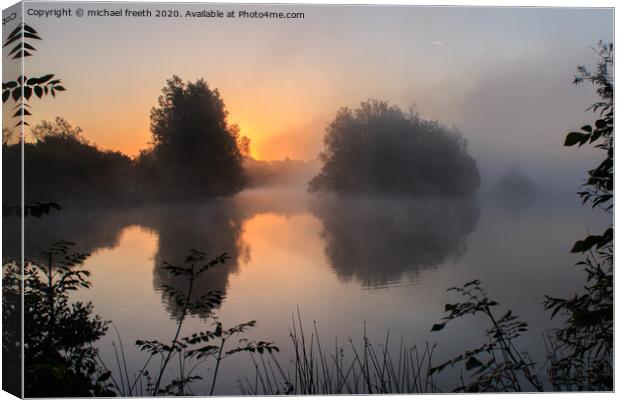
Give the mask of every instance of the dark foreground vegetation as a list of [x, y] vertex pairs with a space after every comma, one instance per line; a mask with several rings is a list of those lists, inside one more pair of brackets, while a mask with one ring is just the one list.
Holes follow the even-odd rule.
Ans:
[[[97, 351], [92, 345], [107, 331], [107, 322], [93, 314], [92, 303], [70, 302], [69, 297], [72, 292], [89, 287], [89, 272], [79, 268], [88, 255], [69, 252], [72, 243], [58, 242], [38, 256], [39, 261], [27, 260], [23, 267], [23, 292], [21, 288], [20, 260], [6, 262], [3, 266], [3, 358], [12, 361], [4, 364], [3, 377], [4, 382], [15, 382], [15, 376], [20, 376], [21, 363], [14, 362], [21, 360], [21, 345], [23, 344], [25, 397], [85, 396], [109, 396], [114, 394], [105, 382], [110, 375], [97, 361]], [[21, 294], [23, 298], [24, 331], [23, 342], [21, 338]], [[12, 386], [5, 389], [16, 395], [21, 392], [21, 388]]]
[[[216, 387], [218, 372], [222, 361], [238, 353], [245, 352], [262, 354], [278, 351], [277, 347], [266, 341], [251, 341], [237, 337], [255, 325], [256, 321], [250, 321], [227, 328], [211, 315], [213, 329], [181, 335], [183, 323], [190, 313], [203, 311], [207, 318], [211, 309], [221, 303], [224, 294], [215, 290], [194, 294], [196, 279], [208, 270], [226, 262], [229, 257], [225, 254], [210, 260], [200, 251], [192, 250], [179, 266], [164, 262], [162, 267], [167, 273], [185, 279], [185, 290], [165, 285], [163, 291], [180, 310], [170, 341], [138, 340], [134, 343], [145, 355], [145, 365], [138, 371], [128, 372], [123, 351], [123, 344], [119, 340], [118, 369], [115, 375], [103, 362], [93, 344], [106, 333], [111, 323], [94, 314], [92, 303], [70, 302], [69, 297], [73, 291], [90, 288], [89, 271], [80, 268], [90, 254], [71, 252], [73, 243], [61, 241], [41, 253], [38, 257], [27, 260], [24, 269], [24, 342], [25, 367], [24, 391], [26, 397], [154, 396], [159, 395], [193, 395], [190, 382], [210, 378], [210, 395]], [[19, 261], [6, 261], [3, 266], [3, 355], [6, 360], [21, 360], [20, 315], [21, 287]], [[4, 379], [20, 375], [19, 362], [6, 365]], [[199, 375], [196, 366], [210, 360], [213, 368], [210, 376]], [[20, 387], [4, 387], [16, 395], [20, 393]], [[172, 358], [177, 372], [170, 372]], [[174, 378], [168, 379], [170, 373]]]
[[[70, 301], [70, 293], [89, 288], [88, 272], [80, 267], [89, 254], [73, 253], [71, 243], [61, 241], [37, 255], [29, 257], [20, 272], [19, 261], [5, 260], [3, 267], [3, 357], [19, 361], [22, 344], [25, 356], [25, 396], [192, 395], [193, 382], [208, 380], [208, 394], [214, 394], [221, 365], [229, 357], [246, 352], [255, 366], [256, 376], [239, 383], [244, 394], [315, 394], [370, 393], [538, 391], [613, 391], [613, 225], [602, 232], [590, 235], [575, 243], [571, 251], [583, 255], [583, 260], [577, 264], [585, 273], [584, 290], [569, 298], [547, 296], [544, 303], [550, 318], [559, 319], [557, 329], [544, 333], [547, 348], [546, 363], [533, 360], [517, 339], [528, 330], [528, 324], [510, 310], [500, 310], [500, 305], [488, 297], [480, 281], [475, 280], [451, 289], [458, 296], [455, 302], [444, 305], [445, 316], [429, 329], [435, 331], [450, 329], [453, 320], [482, 315], [487, 323], [486, 337], [480, 337], [480, 346], [463, 351], [446, 360], [433, 360], [435, 345], [413, 346], [400, 345], [396, 353], [388, 349], [389, 336], [382, 347], [371, 344], [364, 333], [362, 344], [335, 345], [333, 352], [323, 345], [316, 327], [313, 333], [304, 332], [299, 312], [291, 333], [294, 358], [288, 367], [277, 358], [278, 346], [264, 341], [233, 340], [256, 324], [253, 320], [226, 329], [211, 312], [222, 300], [222, 293], [215, 291], [195, 292], [197, 279], [206, 271], [229, 261], [226, 254], [210, 260], [203, 252], [193, 250], [177, 264], [162, 263], [162, 271], [183, 280], [185, 287], [164, 287], [164, 293], [178, 307], [169, 341], [164, 342], [147, 338], [137, 340], [135, 344], [145, 355], [145, 365], [138, 371], [126, 371], [121, 343], [117, 369], [113, 372], [102, 362], [93, 344], [106, 333], [109, 323], [93, 313], [92, 304]], [[593, 145], [603, 153], [602, 162], [589, 171], [579, 196], [594, 208], [611, 213], [613, 205], [613, 91], [613, 45], [601, 45], [597, 70], [593, 72], [581, 67], [575, 83], [592, 82], [601, 98], [591, 109], [598, 115], [595, 122], [567, 135], [565, 146]], [[210, 330], [181, 335], [186, 316], [202, 309], [212, 318]], [[474, 179], [464, 186], [447, 183], [445, 187], [433, 189], [438, 193], [467, 193], [478, 185]], [[450, 386], [438, 385], [438, 377], [455, 367], [460, 374]], [[19, 375], [20, 364], [5, 365], [4, 377]], [[369, 113], [399, 113], [374, 102]], [[316, 190], [342, 190], [338, 185], [314, 183]], [[377, 188], [356, 184], [343, 186], [345, 192]], [[384, 188], [401, 194], [400, 183], [391, 183]], [[22, 322], [20, 302], [23, 294], [24, 318]], [[321, 179], [312, 182], [339, 182]], [[26, 327], [22, 338], [21, 323]]]

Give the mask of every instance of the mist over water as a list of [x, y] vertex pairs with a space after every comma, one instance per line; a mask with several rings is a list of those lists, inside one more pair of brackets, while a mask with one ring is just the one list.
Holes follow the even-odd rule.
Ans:
[[[572, 266], [574, 260], [567, 250], [585, 227], [605, 226], [606, 219], [580, 206], [575, 197], [559, 197], [540, 191], [528, 207], [516, 214], [490, 194], [473, 197], [416, 200], [390, 197], [345, 198], [311, 195], [299, 188], [279, 188], [246, 190], [231, 198], [199, 203], [130, 208], [94, 212], [65, 210], [42, 219], [28, 218], [26, 229], [37, 233], [26, 243], [27, 253], [34, 253], [60, 238], [77, 242], [76, 250], [93, 253], [85, 265], [92, 273], [92, 288], [78, 295], [94, 302], [96, 312], [115, 323], [121, 334], [131, 367], [140, 368], [145, 356], [132, 347], [136, 339], [170, 339], [179, 310], [162, 291], [163, 284], [182, 289], [188, 283], [180, 277], [171, 277], [160, 268], [163, 261], [179, 265], [192, 247], [214, 257], [226, 251], [232, 257], [226, 265], [207, 272], [197, 283], [197, 295], [214, 289], [224, 293], [224, 302], [212, 312], [224, 323], [237, 323], [256, 318], [258, 325], [246, 336], [273, 341], [283, 349], [279, 356], [284, 362], [293, 357], [289, 344], [290, 316], [299, 308], [306, 319], [317, 321], [325, 339], [361, 338], [364, 322], [370, 338], [381, 344], [387, 329], [411, 344], [426, 340], [440, 341], [446, 356], [466, 344], [477, 345], [476, 326], [465, 325], [440, 334], [429, 334], [430, 327], [443, 315], [443, 305], [451, 299], [444, 289], [479, 277], [501, 304], [512, 308], [531, 322], [531, 344], [536, 345], [539, 333], [550, 325], [540, 306], [544, 293], [569, 293], [580, 286], [580, 276]], [[238, 378], [253, 376], [252, 367], [243, 360], [231, 360], [215, 393], [238, 394]], [[118, 339], [110, 332], [98, 345], [106, 362], [114, 363], [112, 342]], [[204, 330], [207, 313], [192, 314], [184, 331]], [[464, 328], [471, 336], [458, 333]]]
[[[531, 329], [523, 338], [533, 357], [544, 354], [538, 335], [554, 325], [540, 306], [546, 294], [569, 295], [581, 287], [583, 280], [573, 266], [577, 259], [568, 252], [573, 242], [589, 229], [595, 231], [609, 223], [609, 218], [582, 207], [569, 184], [546, 185], [547, 177], [517, 165], [503, 165], [499, 170], [481, 165], [468, 153], [467, 140], [456, 131], [380, 102], [367, 102], [356, 114], [340, 113], [328, 131], [329, 145], [319, 161], [259, 161], [245, 158], [248, 187], [230, 197], [177, 199], [171, 194], [184, 188], [171, 186], [167, 198], [149, 202], [151, 191], [132, 191], [138, 201], [118, 202], [93, 195], [95, 201], [80, 203], [80, 197], [70, 193], [62, 210], [40, 218], [25, 218], [26, 258], [39, 260], [42, 251], [60, 239], [77, 243], [74, 250], [91, 254], [84, 265], [91, 273], [92, 288], [75, 294], [74, 298], [93, 302], [96, 313], [113, 322], [115, 328], [96, 344], [107, 365], [115, 365], [115, 343], [123, 342], [129, 370], [138, 371], [146, 358], [134, 345], [137, 339], [169, 341], [184, 307], [167, 294], [168, 290], [187, 291], [189, 278], [170, 274], [165, 265], [181, 266], [192, 249], [203, 251], [210, 260], [226, 252], [228, 261], [203, 273], [193, 284], [192, 300], [215, 290], [223, 296], [222, 304], [190, 311], [181, 334], [209, 330], [215, 318], [228, 326], [254, 320], [259, 324], [244, 336], [275, 343], [282, 351], [277, 355], [283, 363], [295, 358], [290, 345], [291, 316], [298, 310], [307, 322], [316, 321], [324, 339], [345, 341], [366, 335], [376, 343], [385, 343], [387, 331], [409, 344], [440, 342], [437, 359], [446, 359], [465, 347], [476, 347], [484, 333], [481, 323], [458, 321], [451, 330], [430, 334], [430, 328], [442, 317], [445, 304], [453, 300], [446, 289], [479, 278], [492, 298], [529, 321]], [[215, 394], [239, 394], [239, 379], [253, 377], [253, 365], [241, 356], [230, 360], [220, 377]], [[5, 234], [4, 255], [20, 253], [19, 237]], [[18, 218], [5, 220], [3, 232], [13, 232], [20, 223]], [[206, 392], [207, 383], [195, 383], [197, 394]], [[449, 387], [456, 376], [449, 373], [444, 376]], [[40, 180], [40, 187], [51, 186], [47, 180]], [[575, 189], [581, 177], [574, 177]], [[367, 135], [359, 134], [370, 125]], [[176, 378], [171, 370], [166, 378]]]
[[422, 270], [435, 268], [444, 263], [457, 260], [466, 250], [467, 237], [476, 227], [479, 217], [479, 206], [476, 198], [458, 198], [415, 199], [383, 197], [341, 198], [337, 196], [321, 196], [313, 201], [310, 209], [312, 214], [322, 222], [321, 238], [325, 241], [325, 255], [337, 276], [344, 281], [354, 280], [370, 287], [380, 287], [400, 280], [403, 273], [416, 275]]

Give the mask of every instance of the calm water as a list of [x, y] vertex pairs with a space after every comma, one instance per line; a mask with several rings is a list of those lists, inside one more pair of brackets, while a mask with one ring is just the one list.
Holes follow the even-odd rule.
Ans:
[[[284, 366], [292, 357], [289, 330], [297, 308], [308, 331], [315, 320], [323, 342], [361, 340], [365, 324], [370, 341], [382, 344], [389, 328], [391, 337], [413, 345], [427, 340], [440, 343], [435, 358], [438, 363], [462, 349], [481, 344], [482, 320], [462, 320], [438, 333], [430, 333], [430, 327], [442, 317], [445, 302], [458, 300], [445, 289], [479, 278], [492, 297], [531, 323], [531, 333], [522, 341], [534, 358], [542, 359], [544, 348], [539, 334], [551, 326], [542, 307], [544, 294], [567, 295], [583, 285], [583, 277], [573, 265], [578, 259], [568, 253], [572, 243], [590, 230], [594, 232], [612, 221], [610, 216], [581, 207], [575, 195], [541, 197], [528, 207], [504, 207], [489, 199], [443, 201], [363, 200], [316, 199], [298, 190], [271, 190], [246, 191], [232, 199], [199, 204], [111, 211], [89, 212], [67, 209], [56, 215], [27, 221], [27, 253], [62, 238], [78, 243], [77, 250], [93, 253], [85, 265], [92, 273], [92, 288], [81, 292], [78, 297], [94, 302], [96, 313], [113, 322], [121, 338], [129, 371], [139, 371], [147, 357], [134, 347], [136, 338], [169, 340], [174, 334], [177, 310], [161, 291], [162, 284], [185, 287], [160, 268], [161, 260], [179, 264], [193, 247], [214, 256], [227, 251], [232, 257], [227, 266], [212, 270], [197, 283], [199, 291], [218, 290], [225, 292], [225, 300], [213, 313], [227, 326], [256, 319], [258, 325], [244, 337], [274, 342], [282, 349], [278, 357]], [[245, 354], [225, 360], [215, 393], [238, 394], [238, 379], [254, 379], [254, 371]], [[116, 369], [113, 343], [120, 345], [113, 327], [99, 344], [103, 359], [111, 369]], [[208, 329], [212, 321], [204, 315], [192, 315], [184, 326], [184, 334]], [[195, 373], [210, 377], [209, 364], [199, 366]], [[199, 382], [192, 386], [197, 394], [204, 393], [204, 387]]]

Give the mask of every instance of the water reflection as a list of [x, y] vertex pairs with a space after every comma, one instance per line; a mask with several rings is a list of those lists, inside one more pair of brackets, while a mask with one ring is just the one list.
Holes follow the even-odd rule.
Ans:
[[[66, 240], [76, 243], [74, 250], [78, 252], [93, 253], [101, 249], [117, 247], [122, 229], [136, 222], [136, 210], [126, 209], [105, 210], [93, 209], [74, 210], [65, 208], [60, 211], [53, 210], [50, 214], [40, 218], [30, 217], [24, 219], [25, 231], [24, 251], [26, 258], [37, 259], [41, 251], [46, 249], [59, 240]], [[21, 252], [21, 238], [19, 234], [10, 234], [14, 232], [19, 232], [20, 218], [5, 218], [2, 225], [3, 233], [3, 259], [19, 256]]]
[[[215, 257], [225, 252], [231, 257], [227, 264], [213, 269], [203, 274], [195, 283], [194, 293], [199, 296], [213, 289], [225, 293], [229, 274], [236, 270], [239, 259], [249, 260], [249, 247], [241, 242], [242, 222], [248, 216], [243, 216], [236, 202], [227, 200], [220, 200], [197, 204], [180, 204], [161, 207], [150, 207], [119, 209], [84, 209], [80, 212], [64, 209], [41, 218], [26, 218], [25, 223], [26, 238], [25, 243], [25, 254], [27, 258], [37, 260], [43, 250], [60, 240], [66, 240], [76, 243], [75, 251], [92, 254], [100, 250], [117, 246], [123, 229], [132, 225], [139, 225], [158, 234], [158, 249], [154, 258], [153, 277], [154, 288], [161, 292], [162, 285], [168, 285], [182, 291], [186, 291], [187, 283], [183, 277], [172, 277], [161, 268], [163, 260], [180, 266], [191, 249], [201, 250], [210, 256]], [[19, 228], [19, 218], [4, 220], [3, 256], [5, 260], [20, 255], [20, 236], [7, 234]], [[162, 294], [162, 302], [172, 317], [176, 318], [180, 311], [167, 295]]]
[[[174, 265], [181, 265], [192, 248], [205, 252], [209, 258], [213, 258], [225, 252], [231, 257], [225, 265], [217, 266], [200, 275], [194, 283], [193, 299], [201, 296], [209, 291], [219, 291], [225, 294], [230, 273], [236, 271], [239, 259], [248, 262], [250, 256], [249, 247], [243, 244], [241, 237], [243, 220], [239, 208], [232, 202], [221, 200], [198, 205], [186, 205], [161, 209], [152, 215], [145, 215], [144, 225], [158, 232], [158, 248], [154, 262], [153, 282], [155, 289], [161, 291], [162, 301], [172, 317], [177, 318], [181, 312], [176, 303], [160, 290], [165, 284], [186, 293], [189, 279], [182, 276], [173, 276], [162, 268], [162, 263], [166, 261]], [[205, 309], [197, 313], [204, 318], [210, 311]]]
[[435, 267], [452, 259], [456, 259], [465, 252], [466, 238], [476, 227], [479, 217], [479, 207], [475, 198], [426, 200], [371, 198], [356, 199], [352, 198], [322, 197], [312, 202], [311, 211], [322, 223], [322, 236], [325, 242], [325, 252], [328, 262], [341, 280], [347, 281], [353, 279], [365, 286], [376, 288], [400, 279], [404, 273], [416, 273], [422, 269]]
[[[185, 277], [169, 275], [161, 266], [164, 261], [177, 265], [181, 264], [191, 249], [203, 250], [210, 258], [227, 252], [231, 258], [226, 265], [214, 268], [201, 276], [195, 284], [195, 297], [216, 290], [226, 294], [230, 274], [238, 270], [238, 265], [250, 261], [250, 245], [242, 240], [244, 222], [259, 214], [269, 212], [289, 218], [294, 215], [305, 214], [308, 208], [307, 195], [302, 192], [271, 192], [247, 191], [235, 198], [200, 203], [110, 210], [83, 210], [78, 213], [66, 209], [40, 219], [30, 218], [26, 220], [26, 255], [33, 257], [56, 241], [63, 239], [76, 242], [76, 251], [94, 253], [101, 249], [117, 246], [122, 230], [131, 225], [140, 226], [156, 233], [158, 238], [157, 250], [153, 260], [153, 288], [159, 292], [165, 309], [173, 319], [181, 315], [178, 307], [161, 289], [165, 284], [185, 293], [188, 283]], [[433, 268], [463, 254], [467, 237], [476, 227], [479, 216], [478, 202], [474, 199], [421, 201], [408, 199], [342, 199], [331, 197], [313, 197], [309, 204], [311, 213], [318, 218], [322, 226], [321, 234], [327, 261], [341, 281], [355, 280], [369, 287], [381, 287], [401, 279], [404, 273], [414, 273], [425, 268]], [[19, 254], [19, 237], [6, 235], [5, 254]], [[205, 317], [210, 310], [204, 310], [198, 316]], [[5, 224], [3, 228], [6, 232], [10, 228]], [[284, 245], [280, 237], [278, 246]]]

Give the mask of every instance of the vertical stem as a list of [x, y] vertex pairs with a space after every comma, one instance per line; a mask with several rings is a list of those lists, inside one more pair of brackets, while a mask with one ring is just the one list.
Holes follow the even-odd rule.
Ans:
[[47, 345], [51, 348], [52, 346], [55, 317], [54, 302], [53, 277], [53, 256], [50, 251], [48, 254], [48, 268], [47, 272], [48, 286], [48, 301], [49, 313], [48, 330]]
[[[500, 343], [504, 352], [508, 354], [508, 355], [515, 365], [518, 365], [519, 363], [513, 354], [505, 340], [501, 329], [495, 319], [489, 307], [487, 305], [486, 310], [486, 314], [488, 315], [496, 329]], [[522, 391], [518, 379], [511, 369], [511, 374], [513, 378], [514, 383], [518, 391]], [[522, 370], [530, 383], [531, 383], [529, 375], [526, 371], [526, 369]]]
[[226, 338], [222, 337], [218, 354], [216, 362], [216, 364], [212, 381], [210, 392], [209, 396], [213, 396], [214, 389], [218, 372], [220, 363], [222, 358], [222, 354]]
[[158, 392], [162, 377], [168, 363], [174, 351], [174, 346], [177, 341], [180, 334], [181, 328], [184, 320], [187, 314], [188, 309], [193, 288], [194, 278], [194, 266], [192, 263], [191, 268], [191, 272], [189, 286], [184, 307], [182, 311], [181, 317], [179, 321], [175, 335], [171, 343], [171, 347], [165, 359], [160, 371], [154, 390], [153, 395], [156, 396]]

